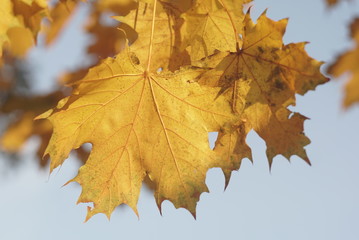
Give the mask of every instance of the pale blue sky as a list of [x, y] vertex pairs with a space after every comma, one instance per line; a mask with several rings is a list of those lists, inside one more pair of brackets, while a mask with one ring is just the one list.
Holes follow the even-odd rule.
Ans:
[[[245, 160], [239, 172], [234, 173], [227, 190], [223, 192], [224, 179], [220, 171], [215, 169], [209, 171], [207, 182], [211, 193], [202, 195], [198, 207], [196, 221], [185, 209], [176, 210], [168, 201], [163, 204], [163, 216], [160, 216], [153, 198], [149, 192], [142, 191], [139, 203], [140, 221], [129, 208], [123, 207], [114, 211], [110, 223], [104, 215], [96, 215], [89, 222], [82, 224], [86, 214], [86, 204], [75, 205], [81, 190], [77, 184], [60, 187], [68, 180], [75, 176], [78, 165], [74, 159], [67, 160], [60, 170], [57, 170], [48, 178], [48, 170], [39, 170], [34, 160], [28, 159], [25, 164], [15, 171], [0, 177], [0, 240], [11, 240], [34, 239], [38, 240], [91, 239], [188, 239], [299, 240], [359, 240], [359, 104], [345, 112], [341, 107], [343, 81], [332, 81], [303, 97], [298, 97], [296, 110], [310, 118], [305, 124], [305, 131], [312, 141], [307, 150], [313, 166], [309, 167], [300, 158], [293, 157], [291, 164], [280, 156], [275, 159], [272, 172], [268, 171], [264, 142], [253, 133], [247, 139], [253, 150], [254, 165]], [[355, 14], [359, 17], [359, 1], [354, 1], [350, 4], [345, 3], [332, 10], [327, 10], [324, 5], [324, 0], [256, 0], [251, 15], [256, 18], [264, 9], [269, 8], [267, 15], [275, 20], [290, 17], [285, 42], [309, 41], [307, 52], [316, 59], [331, 62], [338, 53], [352, 45], [348, 38], [347, 25]], [[32, 53], [31, 62], [39, 68], [36, 76], [41, 86], [37, 91], [45, 91], [51, 87], [57, 73], [64, 68], [74, 68], [84, 59], [80, 45], [82, 41], [74, 24], [74, 30], [61, 38], [60, 43], [39, 59], [44, 52], [40, 50]], [[24, 149], [23, 157], [28, 157], [37, 141], [33, 141]]]

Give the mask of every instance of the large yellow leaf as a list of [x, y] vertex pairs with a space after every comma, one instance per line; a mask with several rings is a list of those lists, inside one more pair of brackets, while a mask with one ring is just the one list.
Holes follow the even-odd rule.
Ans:
[[116, 206], [124, 203], [128, 205], [137, 213], [137, 202], [142, 182], [147, 174], [155, 186], [155, 197], [159, 208], [164, 200], [170, 200], [176, 208], [182, 207], [188, 209], [194, 216], [195, 207], [201, 193], [208, 191], [205, 182], [206, 173], [209, 168], [222, 166], [227, 169], [226, 162], [221, 162], [208, 143], [208, 131], [220, 131], [220, 126], [232, 119], [230, 106], [223, 96], [213, 101], [219, 89], [203, 87], [192, 81], [201, 72], [197, 69], [184, 69], [173, 74], [169, 72], [153, 73], [139, 66], [135, 55], [125, 50], [114, 59], [109, 58], [90, 70], [82, 80], [77, 81], [71, 96], [60, 101], [56, 109], [46, 113], [41, 117], [47, 117], [54, 126], [54, 132], [46, 151], [51, 157], [51, 170], [60, 165], [68, 156], [69, 152], [85, 143], [91, 143], [93, 148], [86, 164], [80, 168], [79, 173], [73, 180], [81, 184], [83, 189], [78, 202], [94, 202], [94, 207], [89, 209], [87, 219], [97, 213], [104, 213], [109, 217]]
[[[201, 84], [223, 87], [219, 93], [227, 96], [232, 99], [233, 111], [241, 115], [242, 122], [238, 125], [248, 125], [256, 131], [265, 141], [267, 145], [267, 154], [270, 164], [274, 156], [281, 154], [289, 159], [293, 155], [298, 155], [309, 163], [307, 156], [303, 147], [311, 142], [303, 133], [303, 123], [306, 118], [300, 114], [289, 111], [287, 107], [295, 104], [295, 93], [304, 94], [309, 90], [313, 90], [317, 85], [328, 81], [325, 77], [321, 75], [319, 70], [321, 63], [309, 57], [304, 50], [305, 43], [283, 45], [282, 38], [285, 31], [287, 20], [276, 22], [267, 18], [265, 14], [261, 15], [256, 24], [252, 22], [248, 12], [244, 21], [243, 44], [237, 52], [220, 53], [213, 56], [201, 65], [215, 68], [205, 73], [200, 80]], [[240, 139], [238, 149], [247, 149], [245, 142]]]
[[353, 50], [348, 51], [337, 58], [336, 62], [329, 67], [328, 73], [334, 75], [332, 76], [338, 77], [345, 73], [349, 72], [351, 75], [350, 81], [346, 84], [345, 89], [346, 94], [344, 98], [344, 107], [348, 107], [355, 103], [359, 102], [359, 18], [356, 18], [351, 25], [351, 36], [354, 41], [356, 45]]

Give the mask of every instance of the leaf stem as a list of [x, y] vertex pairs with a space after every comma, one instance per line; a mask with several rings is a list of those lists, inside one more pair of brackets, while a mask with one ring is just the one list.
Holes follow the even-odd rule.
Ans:
[[148, 57], [146, 72], [148, 73], [150, 69], [151, 59], [152, 52], [152, 48], [154, 32], [155, 20], [156, 14], [156, 10], [157, 0], [154, 0], [153, 14], [152, 19], [151, 32], [149, 48]]

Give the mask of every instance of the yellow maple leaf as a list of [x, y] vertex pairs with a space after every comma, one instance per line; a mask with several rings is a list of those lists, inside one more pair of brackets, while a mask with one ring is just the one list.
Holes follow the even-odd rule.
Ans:
[[351, 38], [355, 41], [356, 45], [353, 50], [348, 51], [337, 58], [336, 62], [331, 65], [328, 70], [328, 73], [334, 76], [334, 77], [338, 77], [347, 72], [351, 73], [351, 78], [349, 82], [345, 85], [345, 91], [346, 95], [345, 95], [343, 103], [345, 107], [349, 107], [355, 103], [359, 102], [359, 42], [359, 18], [356, 18], [350, 26], [351, 30]]
[[93, 147], [86, 164], [81, 167], [77, 176], [72, 181], [80, 183], [83, 189], [78, 202], [94, 202], [94, 208], [88, 208], [87, 220], [96, 213], [105, 213], [109, 218], [115, 207], [121, 204], [128, 204], [137, 215], [137, 203], [142, 182], [147, 175], [155, 186], [155, 196], [159, 209], [163, 200], [170, 200], [176, 208], [182, 207], [188, 209], [195, 217], [195, 209], [201, 193], [208, 191], [205, 182], [206, 173], [209, 168], [222, 166], [228, 168], [208, 145], [208, 132], [217, 131], [226, 123], [234, 120], [228, 101], [223, 97], [213, 101], [218, 89], [203, 87], [193, 81], [202, 71], [198, 69], [184, 69], [175, 73], [151, 71], [152, 44], [156, 12], [156, 0], [153, 7], [152, 27], [146, 67], [141, 66], [137, 57], [127, 48], [114, 58], [109, 58], [90, 70], [83, 79], [75, 82], [72, 96], [62, 99], [56, 108], [43, 114], [38, 118], [48, 118], [55, 129], [45, 153], [51, 156], [50, 170], [62, 164], [72, 149], [78, 148], [85, 143], [91, 143]]
[[[233, 110], [242, 116], [242, 124], [248, 125], [256, 131], [265, 141], [267, 145], [267, 155], [271, 165], [274, 156], [281, 154], [289, 159], [293, 155], [298, 155], [309, 163], [307, 156], [303, 147], [309, 143], [309, 139], [303, 134], [303, 123], [306, 118], [300, 114], [289, 111], [287, 107], [295, 104], [295, 94], [305, 94], [308, 90], [312, 90], [319, 84], [326, 82], [328, 80], [318, 71], [322, 63], [309, 57], [304, 50], [305, 43], [283, 45], [282, 39], [287, 23], [286, 19], [276, 22], [266, 17], [265, 13], [260, 16], [256, 24], [253, 23], [248, 12], [244, 20], [243, 45], [235, 52], [217, 54], [201, 65], [208, 67], [213, 67], [214, 69], [204, 73], [200, 81], [202, 84], [222, 87], [220, 94], [224, 93], [232, 99]], [[247, 149], [245, 142], [240, 139], [238, 148]], [[229, 143], [221, 143], [225, 146]]]
[[200, 87], [197, 83], [188, 82], [198, 75], [198, 71], [184, 70], [175, 73], [149, 73], [131, 61], [135, 57], [125, 50], [114, 59], [107, 59], [102, 63], [89, 71], [85, 78], [77, 82], [72, 96], [61, 101], [56, 109], [48, 116], [54, 127], [54, 131], [46, 152], [51, 156], [51, 170], [61, 164], [71, 151], [88, 142], [94, 146], [86, 164], [80, 168], [79, 175], [72, 180], [81, 183], [83, 190], [78, 202], [94, 202], [94, 208], [89, 210], [87, 219], [100, 211], [109, 217], [115, 207], [123, 203], [127, 204], [137, 213], [137, 203], [142, 181], [146, 175], [156, 184], [155, 196], [158, 206], [166, 199], [171, 201], [176, 207], [184, 207], [195, 215], [195, 207], [201, 193], [207, 191], [204, 181], [207, 170], [212, 167], [220, 166], [220, 162], [208, 144], [208, 131], [219, 131], [221, 124], [231, 118], [225, 115], [226, 108], [230, 112], [230, 105], [224, 100], [211, 104], [218, 90]]

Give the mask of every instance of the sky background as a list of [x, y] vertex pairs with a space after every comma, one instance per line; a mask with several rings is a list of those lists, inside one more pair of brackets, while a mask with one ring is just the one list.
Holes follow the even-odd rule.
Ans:
[[[0, 170], [0, 240], [34, 239], [39, 240], [88, 239], [198, 239], [289, 240], [359, 240], [359, 234], [359, 105], [344, 111], [341, 105], [343, 94], [343, 85], [348, 75], [340, 79], [335, 79], [302, 97], [298, 95], [297, 106], [293, 109], [310, 118], [305, 124], [305, 133], [313, 141], [306, 149], [313, 166], [309, 167], [303, 160], [293, 156], [290, 163], [282, 157], [275, 158], [271, 174], [268, 169], [264, 142], [253, 132], [249, 134], [248, 143], [252, 147], [254, 164], [244, 159], [241, 169], [233, 174], [227, 190], [223, 191], [224, 179], [220, 169], [211, 169], [206, 178], [211, 194], [203, 193], [197, 209], [197, 221], [186, 210], [176, 209], [167, 200], [163, 204], [163, 216], [160, 215], [151, 193], [142, 190], [138, 206], [140, 215], [140, 219], [127, 207], [121, 207], [115, 210], [109, 222], [104, 214], [97, 215], [84, 224], [86, 213], [86, 204], [75, 205], [81, 189], [76, 183], [62, 187], [62, 185], [77, 174], [78, 164], [72, 157], [49, 177], [48, 169], [41, 170], [32, 156], [37, 143], [36, 138], [29, 142], [22, 153], [23, 163], [16, 169]], [[268, 7], [267, 15], [274, 20], [290, 17], [284, 43], [309, 41], [306, 50], [313, 58], [331, 63], [340, 52], [354, 46], [350, 41], [347, 27], [353, 16], [359, 16], [359, 0], [354, 0], [350, 3], [343, 3], [332, 9], [327, 9], [324, 4], [324, 0], [256, 0], [252, 9], [252, 18], [256, 18]], [[37, 49], [31, 52], [29, 61], [36, 70], [34, 75], [39, 84], [34, 91], [45, 92], [54, 87], [56, 76], [65, 69], [74, 69], [89, 58], [84, 55], [83, 43], [87, 41], [81, 34], [79, 20], [87, 10], [84, 8], [78, 12], [71, 27], [51, 49]]]

